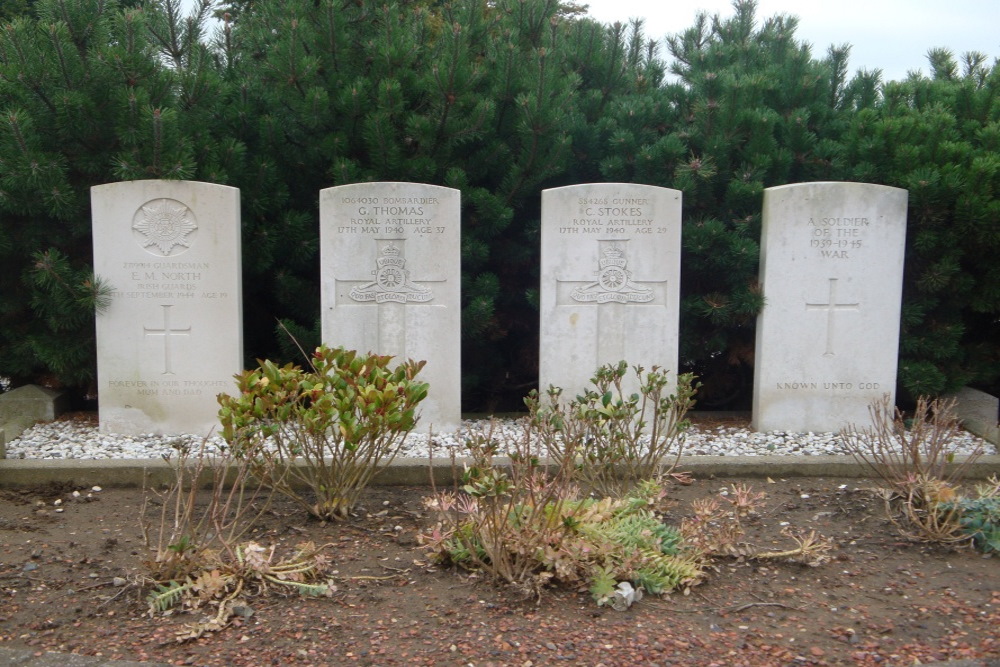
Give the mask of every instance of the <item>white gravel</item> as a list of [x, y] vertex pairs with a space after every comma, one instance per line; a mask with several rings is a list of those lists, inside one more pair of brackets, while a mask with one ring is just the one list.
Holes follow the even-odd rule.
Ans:
[[[202, 436], [186, 435], [171, 436], [155, 435], [131, 436], [100, 434], [95, 426], [73, 421], [59, 421], [34, 426], [8, 444], [7, 457], [13, 459], [150, 459], [172, 454], [177, 446], [189, 446], [196, 451], [202, 440]], [[684, 455], [721, 456], [770, 456], [774, 455], [803, 456], [850, 454], [838, 433], [796, 433], [776, 432], [760, 433], [732, 426], [720, 426], [703, 429], [696, 427], [687, 432]], [[465, 421], [457, 434], [434, 434], [435, 456], [447, 456], [437, 447], [459, 449], [467, 434], [488, 429], [489, 420]], [[985, 454], [997, 454], [997, 447], [963, 431], [951, 444], [955, 454], [969, 454], [982, 443]], [[429, 437], [425, 435], [409, 435], [399, 455], [405, 457], [427, 458]], [[496, 427], [506, 434], [515, 437], [520, 431], [517, 421], [499, 420]], [[214, 435], [209, 441], [209, 452], [223, 444], [222, 438]]]

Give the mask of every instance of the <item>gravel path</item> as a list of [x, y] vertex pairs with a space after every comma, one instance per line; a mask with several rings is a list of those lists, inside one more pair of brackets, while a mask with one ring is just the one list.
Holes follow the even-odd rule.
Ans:
[[[185, 435], [174, 436], [152, 435], [130, 436], [101, 434], [93, 423], [82, 421], [58, 421], [36, 425], [8, 444], [8, 458], [33, 459], [130, 459], [155, 458], [171, 454], [175, 447], [187, 445], [197, 450], [201, 436]], [[687, 433], [684, 451], [685, 455], [722, 456], [771, 456], [775, 455], [804, 456], [850, 454], [839, 435], [834, 433], [791, 433], [779, 432], [759, 433], [738, 426], [723, 425], [702, 427], [695, 426]], [[465, 421], [460, 430], [453, 434], [434, 434], [433, 441], [435, 448], [458, 448], [468, 434], [488, 430], [490, 422], [486, 420]], [[971, 454], [977, 446], [983, 445], [983, 454], [998, 454], [995, 446], [963, 431], [952, 443], [954, 454]], [[425, 435], [409, 435], [399, 455], [405, 457], [427, 458], [430, 439]], [[517, 420], [498, 420], [494, 431], [515, 437], [520, 431]], [[223, 444], [221, 437], [214, 436], [209, 440], [210, 450]]]

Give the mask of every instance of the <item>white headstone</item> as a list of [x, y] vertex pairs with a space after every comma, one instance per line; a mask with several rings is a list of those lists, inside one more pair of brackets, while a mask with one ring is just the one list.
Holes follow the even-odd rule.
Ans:
[[94, 273], [115, 288], [110, 307], [96, 316], [100, 428], [103, 433], [207, 434], [218, 425], [216, 395], [234, 389], [233, 376], [243, 368], [242, 331], [240, 209], [239, 189], [200, 182], [150, 180], [113, 183], [92, 188]]
[[757, 320], [753, 409], [753, 425], [757, 431], [829, 432], [851, 425], [870, 426], [868, 405], [886, 393], [895, 395], [908, 192], [901, 189], [871, 184], [836, 182], [815, 182], [768, 188], [764, 196], [760, 273], [765, 305]]
[[654, 364], [674, 375], [677, 369], [681, 219], [681, 192], [647, 185], [614, 183], [578, 185], [546, 190], [542, 194], [540, 309], [540, 389], [543, 393], [551, 384], [562, 388], [570, 399], [586, 388], [597, 367], [623, 360], [649, 370]]
[[461, 421], [460, 260], [460, 192], [454, 189], [417, 183], [383, 182], [354, 184], [325, 189], [320, 192], [321, 283], [322, 287], [322, 335], [324, 344], [394, 356], [399, 361], [410, 359], [428, 362], [418, 378], [429, 383], [428, 397], [421, 403], [418, 430], [440, 432], [456, 429]]

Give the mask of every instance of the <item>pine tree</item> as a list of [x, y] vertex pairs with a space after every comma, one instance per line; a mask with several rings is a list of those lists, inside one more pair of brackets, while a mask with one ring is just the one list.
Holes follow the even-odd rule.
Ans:
[[313, 345], [318, 329], [317, 192], [325, 187], [367, 181], [419, 181], [462, 190], [463, 336], [467, 404], [482, 405], [509, 391], [522, 396], [536, 377], [537, 314], [531, 302], [531, 290], [537, 286], [537, 237], [539, 189], [566, 169], [577, 79], [561, 65], [560, 5], [553, 0], [529, 0], [525, 2], [468, 2], [445, 4], [306, 1], [255, 5], [231, 27], [223, 60], [233, 96], [232, 128], [258, 164], [240, 184], [244, 192], [244, 235], [252, 239], [245, 275], [262, 288], [253, 300], [250, 329], [272, 330], [275, 316]]
[[95, 371], [94, 312], [106, 302], [110, 287], [93, 275], [89, 190], [90, 186], [130, 178], [187, 178], [197, 174], [194, 156], [212, 145], [191, 140], [187, 113], [198, 104], [185, 96], [191, 88], [158, 60], [148, 27], [154, 12], [124, 9], [103, 0], [38, 0], [35, 17], [21, 17], [4, 26], [0, 38], [0, 250], [0, 375], [11, 379], [13, 386], [27, 382], [78, 387], [92, 394]]
[[331, 186], [377, 180], [419, 181], [462, 190], [463, 378], [466, 409], [514, 408], [537, 380], [540, 190], [582, 182], [627, 181], [676, 188], [684, 192], [681, 363], [703, 377], [702, 406], [748, 404], [754, 317], [763, 303], [756, 281], [761, 197], [765, 187], [810, 180], [859, 180], [908, 188], [910, 208], [900, 377], [909, 393], [938, 393], [972, 381], [988, 386], [1000, 377], [997, 194], [1000, 176], [1000, 70], [975, 53], [958, 62], [944, 50], [930, 52], [932, 75], [883, 84], [879, 70], [847, 75], [849, 46], [834, 46], [819, 60], [795, 36], [796, 20], [781, 15], [758, 22], [754, 1], [736, 0], [732, 17], [700, 15], [691, 28], [668, 39], [666, 55], [644, 36], [641, 22], [604, 26], [580, 15], [579, 6], [554, 0], [379, 1], [289, 0], [279, 3], [236, 0], [218, 11], [224, 25], [209, 43], [206, 27], [212, 3], [199, 0], [190, 16], [180, 14], [178, 0], [31, 0], [7, 6], [0, 41], [0, 378], [87, 387], [94, 374], [93, 312], [106, 300], [108, 287], [91, 274], [90, 186], [126, 179], [189, 178], [236, 186], [242, 193], [247, 358], [292, 359], [299, 354], [286, 329], [306, 348], [319, 342], [318, 190]]
[[6, 0], [0, 7], [0, 24], [6, 23], [17, 17], [25, 17], [29, 16], [33, 13], [34, 9], [35, 0]]
[[679, 189], [683, 192], [683, 235], [681, 327], [681, 363], [702, 378], [701, 404], [749, 406], [753, 358], [755, 317], [764, 302], [757, 283], [761, 203], [764, 188], [793, 182], [829, 178], [838, 153], [837, 134], [847, 47], [832, 48], [826, 60], [813, 59], [808, 46], [795, 40], [796, 19], [783, 16], [771, 17], [758, 26], [755, 1], [735, 1], [732, 17], [699, 15], [691, 28], [667, 39], [672, 80], [618, 98], [603, 113], [599, 126], [609, 148], [600, 163], [602, 180], [638, 182]]
[[856, 110], [844, 141], [843, 178], [881, 183], [909, 190], [909, 205], [899, 374], [901, 387], [911, 397], [949, 392], [971, 382], [996, 391], [1000, 372], [1000, 267], [996, 260], [1000, 248], [1000, 65], [987, 66], [983, 54], [966, 54], [961, 69], [949, 52], [935, 48], [928, 53], [932, 76], [912, 74], [905, 80], [878, 87], [878, 73], [861, 73], [849, 87], [847, 101]]

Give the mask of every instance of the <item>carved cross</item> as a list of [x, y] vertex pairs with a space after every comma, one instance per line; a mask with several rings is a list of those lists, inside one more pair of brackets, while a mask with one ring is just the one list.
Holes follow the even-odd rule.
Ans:
[[373, 306], [377, 308], [377, 330], [374, 335], [379, 344], [374, 351], [383, 355], [391, 355], [400, 359], [406, 359], [406, 309], [415, 306], [435, 306], [433, 284], [446, 282], [446, 280], [425, 280], [412, 277], [406, 265], [404, 250], [405, 239], [375, 239], [376, 255], [369, 273], [371, 278], [367, 280], [335, 280], [338, 305]]
[[826, 348], [823, 356], [830, 357], [834, 356], [835, 322], [836, 312], [849, 310], [854, 311], [860, 311], [860, 303], [837, 303], [837, 285], [838, 279], [834, 278], [829, 278], [829, 290], [827, 303], [811, 303], [807, 302], [805, 305], [807, 310], [824, 310], [827, 314]]
[[170, 309], [172, 305], [163, 304], [163, 327], [158, 329], [143, 326], [144, 336], [163, 336], [164, 344], [164, 375], [173, 374], [171, 349], [172, 351], [171, 338], [174, 336], [189, 336], [191, 332], [191, 326], [181, 329], [177, 329], [171, 328], [170, 321]]
[[596, 366], [607, 363], [616, 363], [625, 358], [625, 339], [627, 335], [625, 309], [639, 307], [665, 307], [667, 281], [637, 281], [632, 278], [632, 273], [628, 268], [627, 239], [598, 239], [600, 255], [591, 280], [561, 280], [557, 278], [556, 305], [578, 308], [582, 306], [595, 306], [598, 310], [598, 329], [596, 339]]

